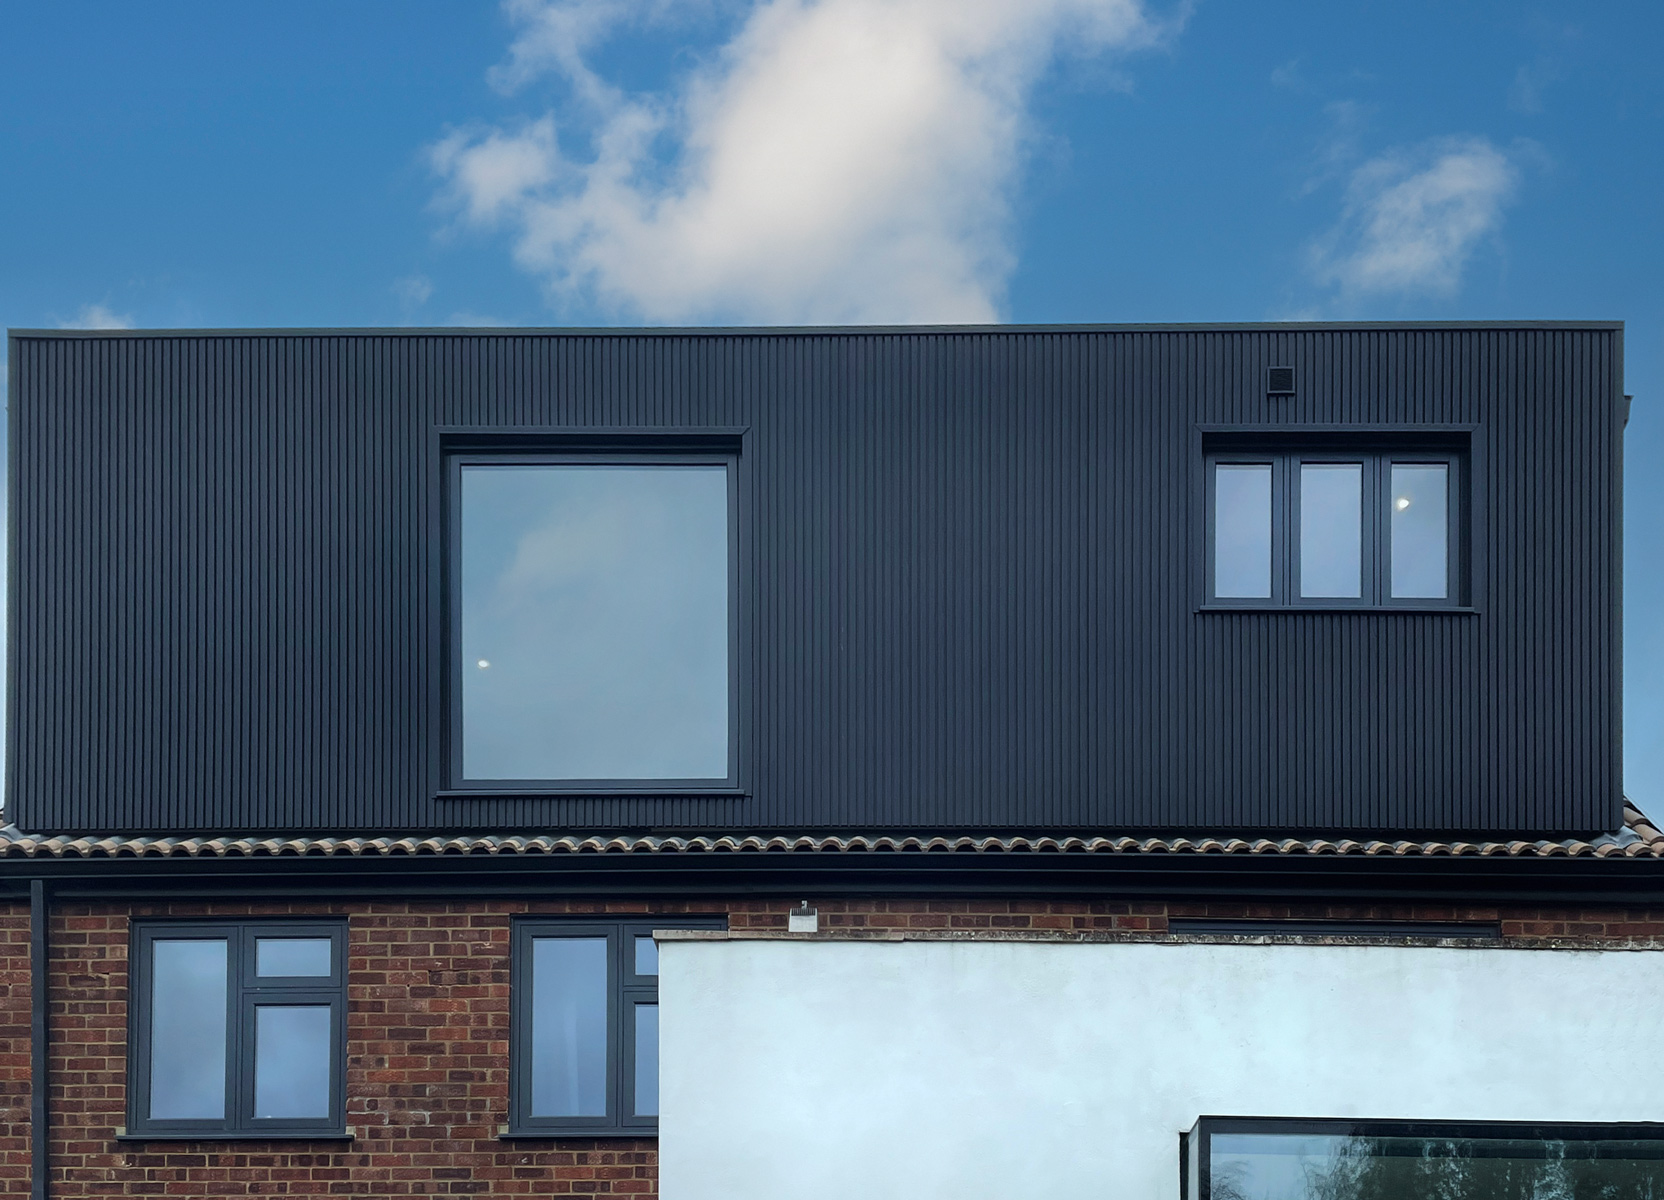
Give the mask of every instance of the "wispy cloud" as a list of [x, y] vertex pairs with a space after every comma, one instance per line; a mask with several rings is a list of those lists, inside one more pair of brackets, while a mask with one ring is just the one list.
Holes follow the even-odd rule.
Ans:
[[1297, 57], [1288, 60], [1274, 68], [1270, 75], [1270, 82], [1274, 87], [1294, 91], [1304, 91], [1306, 86], [1301, 71], [1301, 60]]
[[1540, 58], [1531, 63], [1519, 65], [1508, 93], [1508, 105], [1511, 110], [1528, 115], [1540, 114], [1544, 108], [1544, 96], [1549, 86], [1560, 77], [1559, 65], [1550, 59]]
[[402, 306], [408, 309], [420, 308], [433, 295], [434, 287], [431, 280], [423, 275], [417, 274], [395, 280], [392, 286], [392, 291]]
[[1340, 222], [1310, 248], [1312, 269], [1318, 281], [1350, 293], [1455, 293], [1473, 250], [1501, 228], [1505, 209], [1516, 193], [1520, 171], [1511, 156], [1483, 138], [1446, 138], [1375, 157], [1352, 171]]
[[1158, 44], [1178, 27], [1152, 18], [1140, 0], [760, 0], [726, 46], [668, 91], [629, 95], [593, 71], [586, 54], [625, 21], [650, 19], [666, 10], [663, 0], [512, 0], [506, 7], [520, 34], [492, 82], [509, 91], [549, 72], [566, 80], [591, 132], [582, 158], [567, 145], [573, 133], [549, 113], [515, 126], [456, 129], [431, 148], [430, 161], [444, 181], [444, 200], [463, 223], [509, 231], [517, 264], [545, 280], [554, 296], [592, 296], [608, 308], [654, 320], [734, 319], [764, 322], [982, 321], [995, 319], [1012, 266], [1009, 205], [1020, 174], [1030, 92], [1060, 55], [1132, 51]]
[[113, 311], [107, 304], [101, 303], [85, 304], [72, 319], [60, 321], [57, 327], [65, 329], [130, 329], [134, 327], [134, 321], [131, 315]]
[[1544, 112], [1547, 94], [1551, 87], [1565, 76], [1568, 64], [1579, 60], [1584, 39], [1582, 30], [1578, 25], [1554, 21], [1538, 14], [1527, 21], [1526, 36], [1537, 45], [1538, 51], [1531, 60], [1518, 66], [1507, 94], [1508, 108], [1526, 116]]

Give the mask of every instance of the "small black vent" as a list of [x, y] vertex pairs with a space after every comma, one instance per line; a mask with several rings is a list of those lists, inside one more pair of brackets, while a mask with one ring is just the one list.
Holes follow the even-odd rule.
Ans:
[[1285, 366], [1269, 367], [1267, 373], [1267, 395], [1291, 395], [1295, 393], [1294, 378], [1294, 368]]

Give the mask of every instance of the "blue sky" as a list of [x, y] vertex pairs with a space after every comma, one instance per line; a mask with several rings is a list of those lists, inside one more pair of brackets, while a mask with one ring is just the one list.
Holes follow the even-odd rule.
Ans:
[[1664, 6], [1653, 3], [1317, 3], [1097, 0], [572, 0], [494, 5], [415, 0], [253, 5], [152, 2], [12, 5], [0, 89], [1, 317], [7, 325], [265, 326], [1011, 320], [1025, 322], [1592, 318], [1627, 321], [1627, 387], [1637, 398], [1627, 438], [1626, 790], [1646, 808], [1664, 813], [1664, 314]]

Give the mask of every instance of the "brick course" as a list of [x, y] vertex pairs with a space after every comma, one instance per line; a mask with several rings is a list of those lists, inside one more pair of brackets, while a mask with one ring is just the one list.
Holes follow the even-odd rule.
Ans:
[[29, 1187], [30, 1063], [30, 1026], [31, 1010], [29, 908], [25, 905], [0, 908], [0, 1195], [26, 1195]]
[[[735, 931], [784, 931], [791, 901], [673, 902], [509, 901], [298, 903], [65, 903], [54, 905], [51, 996], [53, 1196], [69, 1200], [113, 1196], [230, 1197], [541, 1195], [653, 1197], [656, 1193], [656, 1142], [652, 1139], [498, 1139], [497, 1128], [508, 1116], [509, 921], [517, 913], [726, 914]], [[116, 1142], [115, 1129], [125, 1123], [126, 985], [130, 918], [151, 916], [234, 917], [253, 915], [345, 915], [349, 920], [348, 1117], [354, 1143], [282, 1141]], [[1501, 921], [1505, 941], [1565, 938], [1592, 945], [1648, 941], [1664, 947], [1664, 910], [1426, 905], [1340, 905], [1293, 903], [1194, 903], [965, 899], [819, 901], [823, 934], [955, 931], [1162, 934], [1170, 916], [1470, 921]], [[27, 1196], [29, 1163], [29, 946], [27, 905], [0, 908], [0, 1196]]]

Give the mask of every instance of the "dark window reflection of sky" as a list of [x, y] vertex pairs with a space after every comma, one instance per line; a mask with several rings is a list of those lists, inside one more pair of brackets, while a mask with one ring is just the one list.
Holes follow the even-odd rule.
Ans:
[[1357, 598], [1361, 596], [1361, 495], [1362, 467], [1356, 464], [1302, 464], [1300, 484], [1300, 564], [1301, 596], [1316, 598]]
[[463, 469], [461, 534], [463, 769], [469, 779], [721, 779], [728, 776], [728, 506], [726, 469], [719, 465], [481, 465]]
[[1397, 598], [1445, 598], [1448, 594], [1448, 497], [1447, 468], [1441, 464], [1394, 464], [1391, 469], [1391, 565], [1392, 595]]
[[225, 939], [157, 939], [153, 944], [150, 1117], [154, 1119], [219, 1119], [225, 1117], [225, 1061], [227, 1040], [228, 944]]
[[1215, 476], [1215, 595], [1225, 598], [1269, 598], [1271, 594], [1271, 468], [1269, 464], [1219, 464]]
[[532, 1115], [541, 1117], [603, 1116], [607, 1113], [608, 979], [607, 939], [550, 937], [533, 939], [532, 970], [532, 1030], [530, 1062]]
[[328, 1118], [330, 1111], [331, 1011], [327, 1005], [257, 1005], [256, 1009], [255, 1118]]

